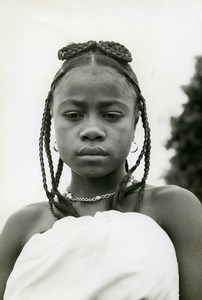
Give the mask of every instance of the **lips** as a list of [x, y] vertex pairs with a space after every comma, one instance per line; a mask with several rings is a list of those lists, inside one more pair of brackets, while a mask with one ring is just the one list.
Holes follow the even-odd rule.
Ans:
[[90, 156], [88, 155], [94, 156], [92, 155], [97, 156], [106, 156], [109, 154], [101, 147], [97, 146], [89, 147], [91, 146], [86, 146], [84, 147], [83, 147], [79, 150], [77, 154], [79, 155], [77, 156]]

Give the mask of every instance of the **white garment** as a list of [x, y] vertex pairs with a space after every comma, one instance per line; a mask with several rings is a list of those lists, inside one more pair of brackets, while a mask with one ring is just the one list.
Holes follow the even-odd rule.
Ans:
[[165, 231], [151, 218], [139, 213], [123, 213], [111, 210], [112, 211], [98, 212], [94, 216], [72, 217], [65, 217], [54, 224], [53, 228], [42, 234], [35, 234], [27, 243], [23, 249], [8, 280], [4, 300], [99, 300], [175, 300], [179, 299], [178, 290], [178, 268], [175, 251], [172, 243]]

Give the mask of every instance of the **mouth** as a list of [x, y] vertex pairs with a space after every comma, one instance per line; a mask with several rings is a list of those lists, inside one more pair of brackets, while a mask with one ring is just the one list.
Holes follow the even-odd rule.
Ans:
[[85, 146], [83, 147], [78, 151], [77, 155], [80, 156], [107, 156], [108, 154], [105, 149], [101, 148], [103, 147], [95, 146], [91, 147], [89, 146]]

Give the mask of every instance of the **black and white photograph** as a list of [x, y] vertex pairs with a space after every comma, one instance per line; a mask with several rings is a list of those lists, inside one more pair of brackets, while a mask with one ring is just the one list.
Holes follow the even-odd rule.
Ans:
[[0, 141], [0, 300], [202, 300], [202, 65], [202, 0], [105, 0], [101, 1], [91, 0], [0, 0], [0, 33], [1, 37], [0, 58]]

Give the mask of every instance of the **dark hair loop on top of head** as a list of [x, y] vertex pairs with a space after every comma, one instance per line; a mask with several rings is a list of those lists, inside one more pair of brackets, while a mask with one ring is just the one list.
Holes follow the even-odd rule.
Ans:
[[58, 56], [59, 60], [66, 60], [75, 56], [90, 49], [94, 45], [95, 47], [96, 43], [95, 41], [89, 41], [85, 43], [71, 43], [66, 46], [62, 48], [58, 51]]
[[107, 42], [99, 41], [98, 46], [99, 49], [105, 53], [113, 57], [120, 59], [120, 60], [125, 62], [128, 63], [132, 61], [132, 56], [128, 49], [124, 46], [119, 43], [115, 42], [113, 42], [105, 41]]
[[58, 52], [58, 58], [61, 60], [67, 60], [84, 52], [88, 51], [88, 50], [97, 48], [98, 49], [105, 54], [120, 60], [123, 62], [128, 63], [132, 61], [132, 56], [128, 49], [124, 46], [119, 43], [107, 41], [98, 41], [100, 42], [93, 41], [89, 41], [85, 43], [71, 43], [69, 44], [65, 47], [61, 48]]

